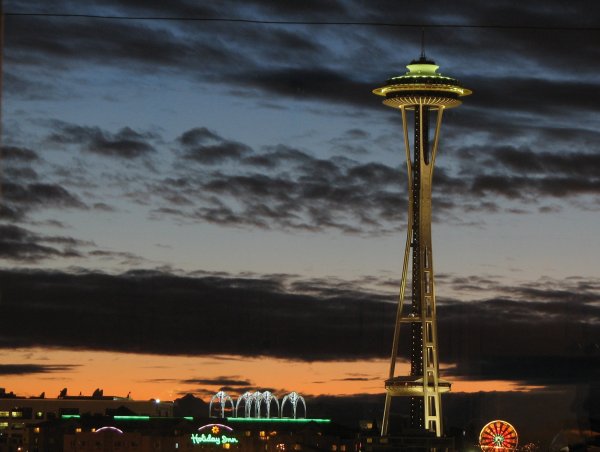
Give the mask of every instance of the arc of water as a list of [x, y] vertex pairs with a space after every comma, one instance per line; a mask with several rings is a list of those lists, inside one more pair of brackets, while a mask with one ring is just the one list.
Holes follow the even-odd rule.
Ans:
[[305, 416], [306, 418], [306, 404], [304, 398], [296, 392], [291, 392], [283, 398], [281, 406], [281, 417], [283, 417], [283, 412], [286, 401], [290, 400], [289, 401], [292, 407], [292, 414], [294, 419], [298, 418], [297, 417], [297, 406], [299, 401], [301, 401], [304, 408]]
[[277, 397], [269, 391], [265, 391], [264, 393], [263, 391], [263, 401], [265, 402], [266, 406], [267, 418], [270, 418], [270, 413], [271, 403], [274, 401], [277, 407], [277, 412], [279, 417], [280, 410], [279, 407], [279, 403]]
[[231, 404], [232, 412], [236, 411], [235, 410], [235, 406], [232, 398], [224, 391], [218, 391], [211, 399], [209, 405], [209, 417], [213, 417], [212, 414], [212, 406], [215, 400], [218, 400], [220, 405], [220, 417], [223, 418], [225, 417], [225, 410], [228, 400]]
[[263, 394], [259, 391], [256, 391], [253, 395], [252, 399], [254, 403], [255, 415], [256, 418], [260, 418], [260, 409], [262, 402], [263, 398]]
[[236, 403], [235, 412], [235, 416], [238, 417], [238, 409], [241, 403], [244, 402], [244, 407], [245, 413], [244, 411], [245, 416], [243, 417], [249, 417], [249, 409], [248, 405], [250, 400], [252, 396], [252, 391], [248, 391], [243, 394], [243, 395], [239, 396]]

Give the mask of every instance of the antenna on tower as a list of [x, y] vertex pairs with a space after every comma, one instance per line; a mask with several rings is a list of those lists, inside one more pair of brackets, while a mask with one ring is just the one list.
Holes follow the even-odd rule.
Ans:
[[425, 27], [421, 27], [421, 54], [420, 56], [421, 60], [425, 60], [426, 59], [425, 50]]

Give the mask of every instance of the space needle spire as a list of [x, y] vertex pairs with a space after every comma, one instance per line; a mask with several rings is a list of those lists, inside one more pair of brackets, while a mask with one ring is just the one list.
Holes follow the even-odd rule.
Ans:
[[[461, 105], [461, 97], [471, 94], [470, 90], [462, 87], [456, 79], [437, 73], [439, 67], [425, 56], [423, 37], [422, 36], [421, 57], [407, 65], [408, 73], [390, 78], [384, 86], [373, 90], [374, 94], [384, 97], [383, 104], [401, 111], [408, 178], [408, 220], [406, 244], [391, 357], [389, 375], [385, 382], [386, 395], [381, 434], [387, 436], [392, 398], [402, 396], [410, 398], [410, 426], [414, 431], [431, 432], [438, 437], [443, 436], [441, 394], [450, 390], [450, 383], [439, 378], [438, 345], [435, 286], [431, 232], [432, 205], [431, 201], [433, 170], [438, 148], [441, 124], [444, 110]], [[410, 365], [410, 375], [396, 376], [396, 362], [399, 355], [401, 324], [407, 324], [410, 329], [411, 341], [409, 345]], [[406, 292], [409, 266], [411, 270], [411, 292], [410, 303], [406, 302]]]

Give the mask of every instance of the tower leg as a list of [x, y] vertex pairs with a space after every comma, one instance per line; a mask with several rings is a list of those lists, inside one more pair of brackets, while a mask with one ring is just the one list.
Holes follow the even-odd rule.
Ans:
[[386, 393], [383, 418], [381, 428], [381, 436], [386, 436], [388, 433], [389, 417], [391, 405], [391, 401], [392, 397], [388, 394]]

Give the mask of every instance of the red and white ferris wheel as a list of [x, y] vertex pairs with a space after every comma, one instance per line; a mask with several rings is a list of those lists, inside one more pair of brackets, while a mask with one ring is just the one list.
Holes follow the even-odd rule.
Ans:
[[494, 452], [513, 451], [517, 448], [518, 442], [518, 436], [515, 428], [508, 422], [501, 420], [494, 420], [485, 425], [481, 431], [479, 438], [479, 444], [483, 452]]

